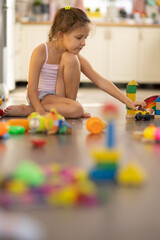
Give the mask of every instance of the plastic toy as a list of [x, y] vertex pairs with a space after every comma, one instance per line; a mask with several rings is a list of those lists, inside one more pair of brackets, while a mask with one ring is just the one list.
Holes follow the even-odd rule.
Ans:
[[146, 128], [144, 129], [143, 134], [144, 138], [154, 140], [154, 135], [156, 128], [153, 124], [151, 124]]
[[146, 174], [145, 172], [139, 164], [135, 163], [128, 163], [128, 164], [121, 168], [118, 172], [117, 177], [117, 181], [120, 185], [125, 186], [140, 186], [144, 184], [146, 180]]
[[[136, 91], [138, 84], [135, 80], [133, 80], [127, 84], [126, 89], [126, 96], [133, 101], [136, 101]], [[127, 110], [127, 113], [126, 118], [134, 118], [135, 114], [135, 111], [131, 109], [126, 106]]]
[[87, 130], [93, 134], [100, 134], [103, 130], [104, 129], [106, 128], [106, 122], [103, 121], [97, 117], [91, 117], [87, 120], [86, 125]]
[[6, 122], [8, 124], [6, 125], [13, 126], [21, 126], [25, 128], [25, 131], [27, 131], [31, 128], [29, 128], [29, 123], [28, 119], [11, 119]]
[[36, 147], [41, 147], [45, 145], [46, 143], [47, 142], [43, 139], [31, 139], [32, 144]]
[[21, 126], [9, 126], [8, 133], [11, 134], [15, 135], [22, 134], [25, 132], [25, 128]]
[[64, 119], [64, 117], [56, 112], [55, 109], [51, 109], [50, 113], [48, 115], [44, 116], [42, 116], [35, 112], [29, 115], [29, 118], [28, 116], [30, 131], [31, 133], [46, 132], [49, 134], [53, 134], [57, 133], [62, 134], [71, 133], [72, 129], [72, 128]]
[[93, 206], [97, 205], [98, 201], [98, 197], [97, 190], [95, 184], [88, 179], [88, 174], [84, 169], [68, 166], [62, 166], [58, 164], [48, 164], [40, 166], [33, 162], [29, 161], [24, 161], [19, 164], [12, 175], [8, 177], [2, 179], [0, 187], [1, 194], [0, 195], [0, 205], [7, 208], [12, 207], [20, 207], [25, 206], [33, 208], [34, 207], [44, 207], [44, 205], [61, 206]]
[[45, 180], [45, 178], [44, 174], [42, 170], [38, 165], [33, 162], [29, 161], [25, 161], [21, 163], [20, 163], [15, 172], [14, 173], [14, 177], [16, 180], [20, 180], [27, 184], [30, 184], [32, 186], [39, 186], [43, 184]]
[[99, 181], [97, 182], [106, 181], [111, 181], [115, 180], [116, 175], [117, 171], [119, 158], [120, 154], [118, 150], [116, 149], [115, 132], [115, 118], [116, 118], [118, 114], [118, 110], [116, 106], [112, 104], [105, 104], [102, 110], [104, 116], [107, 121], [107, 129], [106, 133], [105, 142], [106, 147], [98, 149], [93, 150], [92, 153], [93, 158], [96, 163], [94, 167], [91, 169], [90, 174], [90, 178], [94, 181]]
[[1, 121], [0, 122], [0, 137], [2, 137], [6, 134], [8, 133], [8, 128], [7, 124]]
[[160, 118], [160, 96], [156, 98], [154, 102], [156, 103], [155, 116], [155, 118]]
[[140, 108], [136, 111], [135, 112], [135, 119], [139, 121], [139, 120], [143, 119], [148, 121], [149, 119], [150, 121], [151, 117], [149, 110], [148, 112], [145, 108]]

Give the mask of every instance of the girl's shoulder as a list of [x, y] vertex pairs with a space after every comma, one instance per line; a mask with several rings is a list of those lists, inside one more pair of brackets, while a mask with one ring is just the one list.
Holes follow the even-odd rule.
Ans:
[[33, 54], [39, 56], [41, 58], [45, 59], [46, 57], [46, 48], [44, 43], [43, 43], [39, 45], [34, 49]]

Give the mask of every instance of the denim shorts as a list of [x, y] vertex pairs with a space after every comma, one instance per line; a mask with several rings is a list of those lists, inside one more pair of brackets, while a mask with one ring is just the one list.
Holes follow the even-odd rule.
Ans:
[[[43, 100], [45, 96], [50, 95], [55, 95], [55, 93], [53, 92], [39, 91], [38, 92], [38, 96], [40, 101], [42, 101]], [[29, 105], [31, 105], [30, 101], [29, 100], [28, 95], [26, 98]]]

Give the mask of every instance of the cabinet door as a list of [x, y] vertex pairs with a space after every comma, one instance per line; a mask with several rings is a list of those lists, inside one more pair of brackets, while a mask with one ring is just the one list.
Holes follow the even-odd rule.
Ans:
[[133, 79], [137, 82], [138, 75], [137, 66], [138, 58], [139, 32], [138, 28], [134, 27], [111, 27], [110, 39], [109, 68], [109, 79], [116, 83], [124, 82], [128, 82]]
[[[94, 26], [90, 33], [90, 34], [87, 40], [86, 41], [86, 45], [83, 49], [80, 54], [86, 58], [90, 63], [94, 69], [96, 71], [101, 75], [106, 78], [108, 78], [109, 64], [108, 52], [109, 50], [109, 41], [108, 28], [103, 26]], [[88, 81], [87, 77], [82, 74], [81, 81], [84, 82]]]
[[17, 54], [16, 59], [16, 80], [27, 80], [28, 76], [29, 67], [30, 59], [32, 53], [35, 48], [42, 43], [47, 41], [50, 25], [42, 25], [22, 24], [21, 27], [17, 28], [18, 30], [19, 37], [17, 36], [18, 41], [17, 42], [16, 50]]
[[160, 83], [160, 29], [158, 28], [151, 28], [147, 27], [149, 28], [142, 28], [140, 34], [140, 52], [139, 71], [139, 82], [152, 83]]

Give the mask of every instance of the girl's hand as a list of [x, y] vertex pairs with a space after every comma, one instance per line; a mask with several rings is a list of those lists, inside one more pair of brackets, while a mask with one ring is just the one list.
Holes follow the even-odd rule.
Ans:
[[49, 112], [41, 111], [37, 112], [42, 116], [46, 116]]
[[144, 108], [146, 106], [146, 102], [144, 101], [134, 101], [136, 102], [131, 102], [128, 107], [136, 111], [138, 106], [140, 106]]

